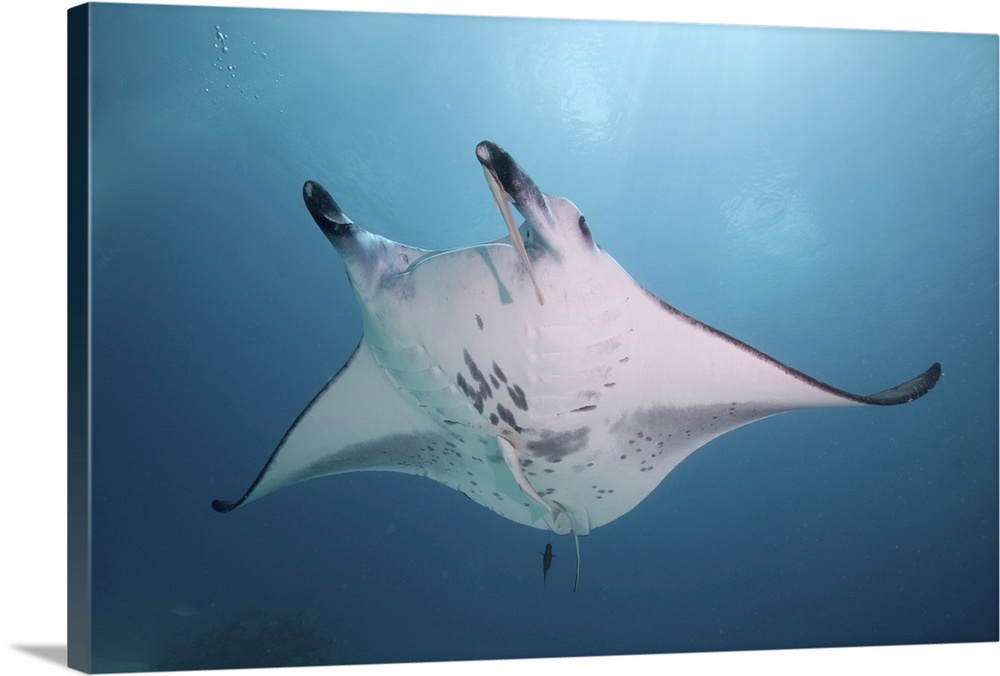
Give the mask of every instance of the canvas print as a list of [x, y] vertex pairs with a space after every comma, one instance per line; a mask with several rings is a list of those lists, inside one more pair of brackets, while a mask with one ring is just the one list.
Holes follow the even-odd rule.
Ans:
[[997, 531], [997, 36], [115, 4], [97, 3], [70, 10], [70, 666], [98, 673], [990, 641], [998, 640]]

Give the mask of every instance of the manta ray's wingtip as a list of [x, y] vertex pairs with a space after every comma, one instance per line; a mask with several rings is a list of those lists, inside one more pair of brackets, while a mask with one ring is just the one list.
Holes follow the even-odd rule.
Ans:
[[302, 196], [307, 208], [317, 224], [328, 237], [340, 236], [354, 232], [354, 224], [324, 187], [315, 181], [306, 180], [302, 188]]
[[926, 378], [928, 382], [926, 389], [921, 394], [925, 393], [934, 387], [943, 374], [942, 366], [939, 362], [935, 362], [920, 378]]
[[491, 156], [491, 154], [497, 150], [502, 150], [497, 144], [489, 140], [484, 140], [477, 144], [475, 151], [477, 156], [481, 162], [488, 162]]
[[213, 500], [211, 504], [213, 511], [220, 513], [226, 513], [232, 511], [241, 504], [243, 500], [232, 501], [218, 500]]
[[927, 393], [937, 384], [943, 373], [941, 362], [936, 362], [923, 373], [911, 382], [919, 389], [913, 398], [917, 398]]
[[942, 374], [942, 365], [937, 361], [924, 372], [916, 377], [897, 386], [858, 399], [864, 403], [876, 405], [893, 405], [911, 402], [925, 395], [936, 385]]

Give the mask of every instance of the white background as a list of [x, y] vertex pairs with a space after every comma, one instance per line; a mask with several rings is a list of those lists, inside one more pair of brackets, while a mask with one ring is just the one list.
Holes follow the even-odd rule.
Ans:
[[[64, 672], [66, 568], [65, 486], [66, 409], [65, 284], [66, 10], [76, 3], [42, 0], [29, 3], [5, 2], [0, 23], [0, 64], [2, 68], [0, 194], [4, 211], [0, 231], [0, 297], [4, 320], [0, 328], [2, 395], [2, 520], [0, 559], [0, 671], [5, 674], [47, 674]], [[648, 0], [575, 1], [521, 0], [463, 5], [459, 0], [314, 0], [216, 1], [192, 0], [180, 4], [615, 19], [968, 32], [998, 34], [997, 4], [988, 0], [950, 0], [931, 3], [848, 0], [806, 3], [774, 0], [685, 2], [657, 7]], [[586, 672], [656, 669], [676, 674], [725, 672], [796, 674], [890, 673], [943, 674], [999, 673], [1000, 643], [989, 644], [602, 658], [452, 664], [202, 672], [216, 674], [452, 674], [551, 673], [555, 668]]]

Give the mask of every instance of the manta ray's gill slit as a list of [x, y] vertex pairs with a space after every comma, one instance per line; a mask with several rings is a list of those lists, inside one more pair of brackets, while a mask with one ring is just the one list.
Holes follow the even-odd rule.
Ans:
[[528, 358], [531, 368], [529, 376], [531, 384], [544, 384], [544, 391], [551, 392], [555, 396], [567, 394], [569, 389], [586, 387], [594, 391], [607, 382], [614, 382], [626, 376], [627, 369], [622, 366], [628, 363], [628, 358], [622, 356], [623, 343], [617, 338], [611, 338], [578, 350], [529, 351]]
[[[532, 350], [530, 357], [533, 361], [532, 384], [540, 386], [538, 394], [545, 401], [544, 409], [558, 414], [576, 410], [593, 403], [600, 397], [596, 390], [605, 391], [613, 387], [618, 379], [624, 376], [623, 365], [628, 363], [627, 351], [632, 348], [634, 327], [622, 328], [620, 321], [614, 322], [621, 310], [618, 306], [597, 315], [593, 325], [583, 322], [578, 325], [550, 325], [528, 332]], [[582, 395], [582, 402], [577, 396], [565, 397], [569, 394]]]
[[626, 342], [633, 330], [631, 328], [615, 335], [604, 337], [597, 340], [588, 340], [585, 344], [577, 345], [564, 344], [556, 345], [552, 344], [544, 346], [539, 339], [534, 341], [535, 352], [542, 358], [556, 358], [567, 356], [571, 359], [578, 362], [584, 360], [588, 363], [596, 358], [601, 363], [607, 361], [609, 355], [618, 351]]

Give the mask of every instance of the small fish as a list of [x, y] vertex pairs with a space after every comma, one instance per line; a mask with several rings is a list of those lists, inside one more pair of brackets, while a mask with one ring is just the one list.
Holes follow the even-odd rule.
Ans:
[[552, 563], [552, 559], [555, 556], [552, 552], [552, 544], [547, 544], [544, 551], [541, 555], [543, 556], [543, 585], [545, 584], [547, 573]]

